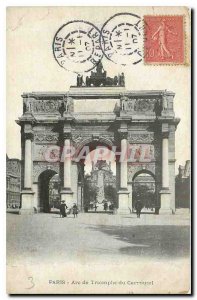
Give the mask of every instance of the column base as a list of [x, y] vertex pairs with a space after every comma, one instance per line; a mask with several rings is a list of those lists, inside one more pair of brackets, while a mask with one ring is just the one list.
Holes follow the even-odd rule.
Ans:
[[125, 190], [120, 190], [118, 193], [118, 197], [119, 207], [117, 211], [118, 214], [130, 214], [129, 203], [129, 192], [126, 188]]
[[34, 214], [36, 212], [33, 205], [33, 198], [34, 192], [30, 189], [24, 189], [23, 191], [22, 189], [21, 196], [21, 207], [19, 211], [19, 214]]
[[67, 188], [63, 189], [62, 189], [60, 193], [61, 195], [61, 201], [65, 201], [65, 205], [66, 204], [68, 208], [72, 208], [75, 202], [74, 201], [73, 197], [73, 193], [71, 189], [65, 189]]
[[43, 208], [41, 207], [37, 207], [36, 210], [37, 213], [42, 213], [43, 212]]
[[170, 193], [169, 189], [165, 188], [167, 189], [162, 189], [160, 192], [160, 201], [161, 205], [160, 207], [159, 214], [168, 214], [168, 215], [173, 213], [171, 206], [171, 202]]

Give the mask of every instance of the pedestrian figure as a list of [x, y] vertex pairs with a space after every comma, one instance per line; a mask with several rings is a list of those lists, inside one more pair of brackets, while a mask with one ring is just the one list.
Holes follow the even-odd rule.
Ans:
[[78, 216], [78, 208], [76, 204], [76, 202], [73, 206], [73, 212], [74, 218]]
[[60, 217], [63, 217], [61, 218], [67, 217], [66, 210], [68, 208], [67, 205], [66, 205], [64, 200], [62, 200], [60, 206]]
[[140, 200], [141, 199], [137, 199], [136, 204], [135, 202], [135, 206], [137, 217], [138, 218], [140, 218], [140, 216], [142, 208], [142, 204]]
[[107, 211], [108, 209], [108, 203], [106, 201], [104, 204], [104, 210]]

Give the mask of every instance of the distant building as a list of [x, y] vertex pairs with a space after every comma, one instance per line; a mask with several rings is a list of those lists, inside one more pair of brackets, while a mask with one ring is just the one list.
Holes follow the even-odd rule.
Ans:
[[7, 155], [6, 158], [6, 207], [9, 208], [19, 208], [20, 206], [20, 200], [21, 182], [21, 161], [18, 159], [9, 159]]
[[112, 201], [115, 201], [113, 194], [115, 189], [116, 192], [116, 176], [114, 176], [112, 171], [111, 168], [111, 162], [107, 163], [106, 160], [98, 160], [96, 163], [92, 162], [92, 168], [91, 173], [88, 177], [87, 175], [86, 178], [87, 184], [91, 187], [96, 189], [96, 194], [91, 196], [90, 197], [90, 206], [88, 207], [92, 208], [95, 204], [96, 205], [98, 209], [96, 210], [103, 210], [104, 208], [104, 203], [108, 201], [108, 205], [111, 205]]
[[190, 160], [187, 160], [184, 166], [179, 165], [179, 173], [176, 177], [175, 191], [176, 207], [177, 208], [189, 208], [190, 206], [190, 166], [191, 168]]

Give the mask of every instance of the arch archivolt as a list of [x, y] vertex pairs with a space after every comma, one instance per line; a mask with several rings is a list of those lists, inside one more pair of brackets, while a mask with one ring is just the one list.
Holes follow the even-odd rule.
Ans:
[[128, 182], [133, 182], [134, 178], [141, 173], [144, 173], [142, 172], [149, 174], [155, 178], [155, 164], [154, 162], [152, 163], [148, 163], [142, 164], [144, 163], [138, 163], [128, 164]]
[[51, 170], [56, 172], [58, 175], [60, 170], [59, 165], [59, 163], [51, 163], [37, 162], [35, 163], [34, 161], [33, 168], [33, 182], [38, 182], [38, 177], [39, 179], [40, 174], [47, 170]]
[[[87, 146], [93, 143], [97, 143], [107, 147], [111, 147], [110, 148], [115, 145], [114, 138], [112, 135], [100, 135], [94, 134], [87, 136], [83, 136], [83, 134], [74, 134], [76, 135], [72, 135], [73, 146], [74, 146], [76, 150], [75, 154], [79, 153], [84, 146]], [[94, 149], [89, 149], [92, 150]]]

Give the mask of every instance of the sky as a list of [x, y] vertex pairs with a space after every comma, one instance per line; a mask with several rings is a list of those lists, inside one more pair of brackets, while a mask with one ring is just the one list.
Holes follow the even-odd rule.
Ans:
[[[22, 100], [21, 95], [23, 92], [42, 91], [68, 91], [70, 86], [76, 84], [76, 74], [61, 68], [53, 57], [52, 46], [54, 35], [61, 26], [71, 20], [86, 20], [93, 23], [100, 29], [106, 20], [116, 13], [127, 11], [143, 16], [144, 12], [144, 8], [126, 7], [109, 7], [103, 11], [102, 7], [83, 8], [75, 7], [56, 7], [12, 8], [7, 8], [7, 96], [6, 100], [7, 108], [7, 153], [10, 158], [21, 158], [20, 135], [20, 128], [15, 122], [22, 114]], [[125, 73], [126, 89], [131, 91], [136, 90], [162, 90], [166, 89], [175, 92], [174, 105], [175, 115], [181, 119], [176, 132], [176, 172], [177, 174], [179, 164], [184, 165], [186, 160], [190, 159], [190, 70], [189, 65], [160, 66], [144, 65], [144, 63], [124, 67], [103, 58], [102, 62], [105, 69], [111, 77], [121, 72]], [[173, 9], [168, 7], [162, 8], [154, 8], [150, 7], [146, 9], [146, 14], [170, 14]], [[187, 14], [186, 8], [181, 7], [177, 7], [174, 11], [177, 14]], [[185, 26], [186, 42], [189, 43], [189, 33], [188, 24], [186, 21]]]

